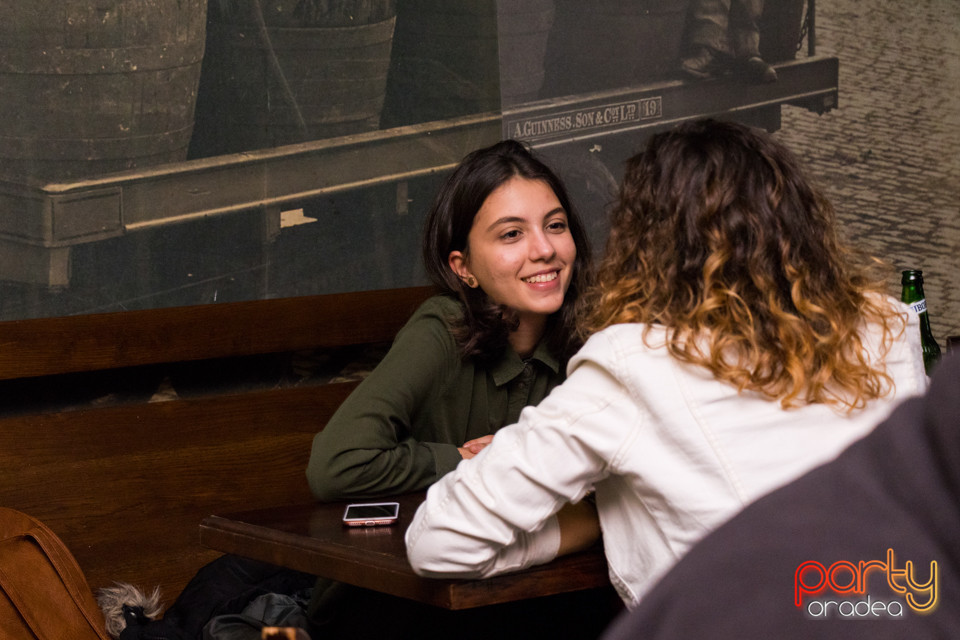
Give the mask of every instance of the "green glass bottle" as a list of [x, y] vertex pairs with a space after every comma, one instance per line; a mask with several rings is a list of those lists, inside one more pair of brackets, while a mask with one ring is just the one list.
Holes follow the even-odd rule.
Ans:
[[941, 357], [941, 350], [932, 333], [924, 292], [922, 270], [903, 270], [901, 282], [902, 286], [901, 300], [910, 307], [913, 312], [918, 314], [920, 323], [921, 339], [924, 365], [927, 375], [931, 375]]

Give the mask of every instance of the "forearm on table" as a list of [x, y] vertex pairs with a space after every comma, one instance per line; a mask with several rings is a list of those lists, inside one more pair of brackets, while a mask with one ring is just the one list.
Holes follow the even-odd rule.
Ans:
[[[560, 536], [556, 518], [551, 516], [544, 522], [542, 527], [535, 532], [513, 531], [509, 533], [510, 541], [506, 542], [501, 539], [502, 531], [466, 531], [452, 522], [463, 519], [427, 516], [419, 510], [406, 535], [408, 558], [414, 571], [421, 575], [430, 577], [465, 578], [482, 578], [519, 570], [547, 562], [556, 557]], [[423, 528], [424, 517], [431, 520], [429, 527]]]
[[[307, 469], [307, 477], [310, 488], [316, 498], [324, 501], [378, 497], [422, 490], [434, 482], [437, 477], [436, 463], [432, 448], [413, 441], [397, 443], [390, 447], [382, 449], [367, 448], [341, 449], [334, 451], [314, 451]], [[455, 457], [457, 448], [450, 446]]]

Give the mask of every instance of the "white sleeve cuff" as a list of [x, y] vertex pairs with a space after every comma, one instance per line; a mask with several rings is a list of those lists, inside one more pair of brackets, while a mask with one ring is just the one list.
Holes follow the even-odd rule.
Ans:
[[560, 546], [560, 530], [558, 518], [554, 515], [545, 521], [544, 526], [538, 530], [533, 532], [518, 531], [516, 541], [501, 550], [495, 564], [495, 573], [510, 572], [549, 562], [556, 557]]

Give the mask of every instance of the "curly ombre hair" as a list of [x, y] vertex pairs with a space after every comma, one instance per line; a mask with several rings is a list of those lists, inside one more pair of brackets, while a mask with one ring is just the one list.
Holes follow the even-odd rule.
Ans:
[[861, 257], [837, 239], [834, 211], [828, 201], [808, 183], [792, 153], [766, 133], [734, 123], [702, 119], [653, 136], [644, 151], [629, 160], [618, 202], [614, 208], [606, 255], [599, 266], [596, 285], [588, 292], [578, 329], [584, 337], [616, 323], [644, 323], [666, 327], [666, 347], [674, 358], [708, 368], [716, 378], [780, 401], [784, 408], [822, 402], [840, 411], [852, 411], [889, 392], [893, 385], [881, 362], [869, 361], [859, 334], [866, 322], [876, 323], [882, 330], [881, 354], [885, 354], [904, 325], [902, 316], [882, 293], [883, 281], [871, 276], [870, 267], [881, 263]]

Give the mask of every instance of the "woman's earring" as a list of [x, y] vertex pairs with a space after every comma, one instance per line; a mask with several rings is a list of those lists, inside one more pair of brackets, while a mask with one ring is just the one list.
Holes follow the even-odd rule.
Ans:
[[466, 279], [466, 284], [471, 288], [476, 288], [478, 285], [477, 280], [472, 276], [468, 276]]

